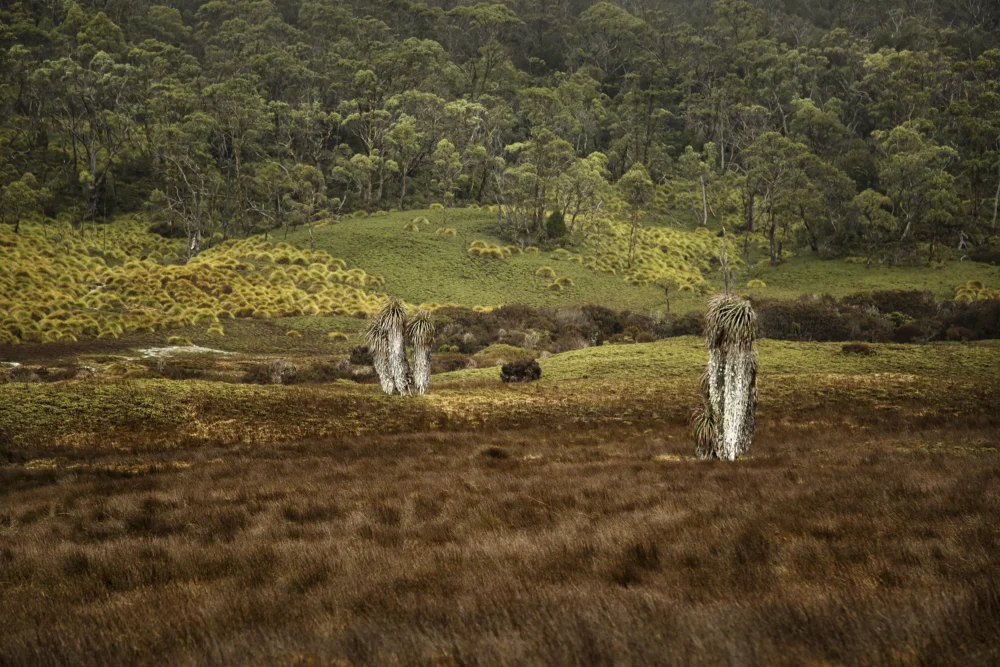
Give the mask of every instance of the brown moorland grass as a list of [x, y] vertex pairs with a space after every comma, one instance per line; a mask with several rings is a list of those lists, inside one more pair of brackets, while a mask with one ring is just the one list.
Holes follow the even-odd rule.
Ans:
[[[622, 351], [609, 349], [585, 366], [578, 352], [547, 359], [550, 374], [580, 377], [508, 388], [471, 372], [440, 383], [422, 400], [380, 397], [375, 387], [346, 384], [259, 387], [197, 380], [66, 381], [0, 387], [0, 664], [693, 664], [995, 664], [1000, 658], [995, 629], [1000, 620], [998, 394], [989, 348], [967, 360], [959, 348], [928, 349], [913, 373], [793, 373], [797, 346], [780, 348], [789, 373], [763, 377], [758, 431], [751, 457], [731, 465], [696, 461], [685, 419], [697, 396], [697, 373], [629, 381], [606, 374]], [[635, 354], [680, 353], [681, 347], [635, 347]], [[891, 363], [890, 349], [880, 348], [878, 363]]]
[[149, 453], [117, 452], [70, 464], [36, 460], [4, 468], [0, 522], [0, 612], [5, 620], [0, 658], [2, 664], [428, 664], [740, 663], [745, 664], [986, 664], [1000, 659], [994, 631], [1000, 618], [1000, 574], [995, 558], [1000, 541], [994, 518], [1000, 506], [1000, 467], [992, 428], [899, 429], [861, 438], [844, 429], [796, 428], [772, 421], [761, 427], [755, 457], [731, 466], [694, 461], [686, 433], [675, 427], [653, 431], [629, 428], [426, 433], [308, 441], [254, 450], [196, 447]]

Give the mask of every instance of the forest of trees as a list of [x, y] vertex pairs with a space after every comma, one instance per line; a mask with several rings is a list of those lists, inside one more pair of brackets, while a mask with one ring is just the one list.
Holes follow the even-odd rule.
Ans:
[[356, 211], [498, 203], [498, 232], [521, 242], [545, 237], [547, 212], [562, 211], [568, 234], [601, 211], [638, 219], [640, 208], [758, 238], [776, 263], [790, 247], [824, 254], [934, 258], [935, 249], [983, 242], [996, 233], [1000, 202], [1000, 7], [992, 0], [629, 0], [617, 4], [579, 0], [512, 0], [505, 4], [455, 4], [448, 0], [163, 0], [23, 0], [0, 8], [0, 222], [16, 225], [31, 214], [63, 218], [79, 226], [138, 211], [187, 239], [192, 254], [211, 236], [235, 237]]

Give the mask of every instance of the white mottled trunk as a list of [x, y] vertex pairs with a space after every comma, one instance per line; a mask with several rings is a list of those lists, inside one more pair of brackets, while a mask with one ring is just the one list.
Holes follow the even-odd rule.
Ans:
[[410, 395], [410, 371], [407, 359], [404, 334], [402, 322], [398, 327], [394, 327], [388, 334], [389, 363], [390, 373], [396, 389], [402, 397]]
[[413, 366], [414, 390], [419, 395], [425, 394], [429, 386], [429, 382], [431, 370], [431, 350], [427, 345], [414, 345]]
[[725, 460], [734, 460], [749, 449], [749, 440], [752, 434], [749, 421], [752, 417], [752, 386], [755, 374], [753, 354], [750, 349], [736, 348], [728, 351], [725, 362], [725, 385], [724, 390], [725, 398], [724, 417], [720, 427], [722, 446], [718, 456]]
[[375, 350], [370, 350], [373, 360], [373, 365], [384, 393], [390, 395], [395, 394], [395, 384], [388, 359], [384, 353], [380, 353]]
[[721, 457], [721, 450], [722, 436], [725, 420], [725, 353], [719, 349], [710, 349], [709, 354], [708, 377], [709, 405], [716, 424], [716, 441], [713, 446], [714, 454]]

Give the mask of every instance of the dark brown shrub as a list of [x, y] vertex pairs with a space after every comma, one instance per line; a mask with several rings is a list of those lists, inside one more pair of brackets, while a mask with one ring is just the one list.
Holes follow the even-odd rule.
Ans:
[[884, 342], [890, 339], [893, 325], [884, 317], [872, 309], [845, 304], [838, 304], [831, 296], [815, 297], [807, 296], [794, 301], [782, 301], [768, 300], [755, 303], [759, 324], [759, 336], [766, 338], [792, 340], [809, 340], [823, 342], [852, 341]]
[[371, 365], [373, 362], [367, 346], [357, 346], [352, 349], [349, 359], [351, 364], [360, 366]]
[[953, 325], [946, 330], [945, 335], [946, 340], [951, 341], [970, 341], [976, 339], [976, 332], [964, 327]]
[[842, 346], [842, 354], [852, 354], [864, 356], [872, 356], [876, 354], [875, 350], [869, 345], [865, 343], [847, 343]]
[[295, 373], [290, 380], [288, 384], [319, 383], [329, 383], [340, 379], [355, 380], [351, 363], [346, 357], [334, 362], [327, 362], [323, 361], [312, 364], [306, 368]]
[[968, 256], [972, 261], [995, 265], [1000, 265], [1000, 249], [994, 248], [983, 248], [970, 253]]
[[541, 376], [541, 369], [536, 360], [529, 358], [526, 358], [505, 364], [501, 368], [501, 379], [503, 383], [518, 382], [528, 382], [538, 380]]
[[893, 335], [893, 341], [897, 343], [902, 343], [906, 344], [922, 342], [925, 338], [925, 333], [921, 327], [914, 323], [908, 323], [896, 329]]
[[432, 374], [451, 372], [464, 369], [468, 367], [472, 357], [458, 353], [440, 353], [432, 355], [431, 359], [432, 369]]
[[882, 291], [876, 291], [869, 294], [862, 293], [849, 296], [842, 299], [841, 304], [862, 307], [868, 306], [873, 307], [883, 314], [894, 313], [901, 313], [914, 319], [933, 317], [937, 311], [937, 305], [932, 292], [916, 290], [886, 290]]

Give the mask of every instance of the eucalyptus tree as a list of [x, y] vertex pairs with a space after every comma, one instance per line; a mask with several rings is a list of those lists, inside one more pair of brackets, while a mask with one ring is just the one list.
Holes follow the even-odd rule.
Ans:
[[[133, 65], [118, 62], [116, 57], [103, 51], [92, 52], [91, 41], [79, 50], [88, 57], [67, 57], [44, 62], [32, 75], [39, 108], [58, 133], [58, 138], [67, 140], [69, 146], [63, 149], [73, 167], [74, 183], [80, 187], [86, 208], [86, 218], [93, 220], [97, 215], [102, 189], [113, 166], [120, 161], [136, 139], [137, 120], [141, 114], [144, 103], [138, 83], [138, 71]], [[101, 42], [91, 32], [92, 42]]]
[[39, 212], [50, 195], [49, 191], [44, 187], [40, 185], [34, 175], [30, 173], [26, 173], [17, 180], [0, 187], [0, 222], [12, 225], [15, 233], [19, 233], [21, 222], [26, 218]]
[[934, 247], [956, 229], [960, 222], [958, 217], [959, 201], [956, 193], [954, 176], [948, 170], [959, 155], [952, 147], [939, 145], [930, 134], [934, 127], [927, 122], [914, 121], [905, 123], [889, 131], [878, 131], [874, 135], [881, 154], [879, 176], [886, 195], [892, 202], [892, 208], [902, 227], [899, 239], [901, 243], [913, 238], [929, 242], [929, 259], [933, 259]]
[[154, 158], [154, 169], [160, 180], [159, 186], [150, 194], [149, 205], [153, 210], [154, 216], [182, 230], [187, 237], [186, 258], [189, 259], [200, 252], [203, 236], [211, 234], [220, 217], [219, 211], [220, 197], [224, 191], [224, 181], [212, 152], [212, 139], [216, 120], [204, 112], [196, 111], [185, 116], [178, 122], [158, 126], [153, 134]]
[[461, 158], [454, 145], [447, 139], [440, 139], [431, 158], [433, 162], [432, 171], [436, 188], [440, 194], [444, 212], [444, 221], [447, 222], [447, 211], [453, 202], [455, 189], [459, 186], [464, 176]]
[[635, 252], [641, 227], [641, 217], [644, 209], [652, 200], [655, 194], [655, 187], [644, 166], [640, 163], [636, 163], [616, 184], [616, 188], [629, 213], [630, 229], [628, 247], [628, 267], [632, 267], [635, 260]]
[[506, 150], [513, 163], [508, 167], [506, 162], [499, 163], [496, 176], [497, 200], [501, 207], [499, 215], [500, 227], [504, 234], [520, 241], [537, 238], [541, 233], [547, 207], [555, 193], [559, 176], [567, 170], [574, 160], [573, 146], [547, 129], [541, 128], [528, 140], [508, 145]]

